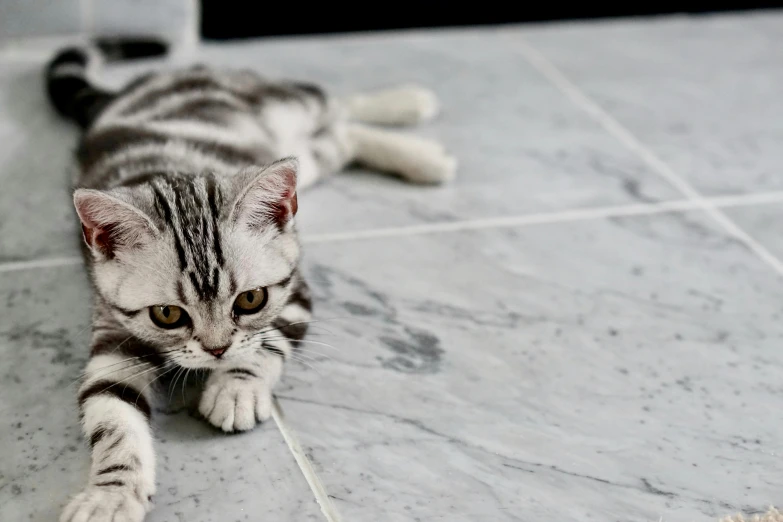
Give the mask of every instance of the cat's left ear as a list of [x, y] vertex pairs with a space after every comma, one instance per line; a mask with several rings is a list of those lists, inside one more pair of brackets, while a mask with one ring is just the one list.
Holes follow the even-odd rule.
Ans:
[[235, 179], [240, 185], [239, 193], [234, 202], [229, 219], [234, 223], [241, 223], [252, 229], [263, 227], [273, 223], [281, 227], [285, 226], [294, 216], [298, 209], [296, 190], [298, 163], [295, 158], [288, 158], [274, 163], [263, 169], [253, 168], [241, 172]]
[[129, 249], [144, 243], [155, 236], [156, 228], [149, 218], [137, 208], [113, 195], [102, 191], [86, 189], [77, 189], [74, 194], [74, 205], [81, 221], [85, 241], [96, 256], [111, 259], [120, 250]]

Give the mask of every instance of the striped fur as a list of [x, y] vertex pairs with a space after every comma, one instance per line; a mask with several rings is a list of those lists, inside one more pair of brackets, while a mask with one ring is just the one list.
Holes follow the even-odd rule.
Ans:
[[[296, 342], [305, 337], [313, 303], [298, 267], [300, 250], [295, 223], [297, 191], [355, 161], [387, 170], [417, 182], [440, 182], [452, 176], [455, 162], [435, 143], [360, 126], [351, 117], [383, 123], [414, 123], [434, 113], [435, 99], [428, 91], [413, 87], [343, 100], [332, 99], [316, 86], [292, 82], [271, 82], [249, 71], [218, 71], [203, 67], [143, 76], [116, 94], [97, 88], [88, 79], [89, 53], [71, 48], [54, 59], [47, 70], [49, 95], [55, 108], [85, 129], [76, 154], [80, 174], [73, 199], [84, 230], [86, 260], [96, 294], [92, 353], [78, 396], [85, 435], [93, 451], [89, 485], [63, 510], [62, 522], [141, 521], [150, 508], [155, 486], [155, 460], [149, 423], [158, 395], [160, 377], [189, 369], [211, 370], [198, 408], [208, 422], [226, 431], [248, 430], [271, 415], [271, 393]], [[247, 312], [237, 304], [256, 298], [264, 305]], [[161, 317], [178, 317], [171, 328], [159, 322]]]

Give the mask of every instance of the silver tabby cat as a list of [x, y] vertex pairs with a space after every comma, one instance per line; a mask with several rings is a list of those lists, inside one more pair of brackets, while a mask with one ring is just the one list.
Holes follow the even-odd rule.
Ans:
[[[47, 69], [47, 86], [52, 103], [61, 114], [77, 122], [84, 131], [77, 154], [80, 173], [73, 199], [82, 224], [86, 258], [95, 294], [91, 356], [78, 392], [84, 432], [93, 451], [88, 486], [65, 507], [61, 522], [140, 522], [149, 510], [155, 489], [155, 456], [149, 418], [159, 390], [158, 378], [193, 369], [210, 371], [198, 407], [207, 421], [227, 432], [246, 430], [271, 416], [273, 388], [279, 379], [286, 359], [305, 334], [311, 315], [310, 294], [299, 270], [300, 247], [294, 222], [298, 190], [355, 162], [422, 183], [438, 183], [453, 177], [456, 162], [435, 143], [357, 123], [410, 124], [432, 117], [438, 108], [433, 94], [418, 87], [406, 87], [339, 100], [328, 97], [316, 86], [290, 82], [270, 82], [249, 71], [218, 71], [202, 67], [141, 77], [117, 93], [93, 86], [85, 72], [96, 57], [94, 50], [75, 48], [60, 52]], [[115, 57], [133, 48], [131, 44], [117, 44], [112, 50]]]

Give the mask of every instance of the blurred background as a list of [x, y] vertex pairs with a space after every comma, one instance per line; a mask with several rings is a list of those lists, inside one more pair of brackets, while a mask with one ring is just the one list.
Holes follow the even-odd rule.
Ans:
[[76, 34], [139, 33], [165, 35], [183, 43], [199, 34], [206, 39], [233, 39], [283, 35], [347, 32], [424, 27], [460, 26], [679, 13], [700, 13], [780, 7], [783, 2], [754, 1], [704, 2], [688, 1], [677, 2], [643, 1], [639, 2], [567, 3], [543, 2], [532, 5], [503, 2], [481, 3], [480, 7], [473, 3], [399, 1], [389, 6], [350, 4], [318, 3], [299, 6], [294, 16], [286, 10], [286, 5], [269, 5], [237, 0], [0, 0], [0, 38], [31, 37]]

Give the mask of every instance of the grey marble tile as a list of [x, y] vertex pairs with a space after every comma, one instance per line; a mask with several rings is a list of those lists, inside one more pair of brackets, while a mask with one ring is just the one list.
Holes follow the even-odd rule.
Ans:
[[[49, 522], [56, 519], [64, 503], [85, 484], [90, 456], [79, 432], [75, 382], [84, 364], [88, 350], [89, 290], [80, 268], [0, 274], [0, 411], [4, 420], [0, 426], [0, 510], [3, 520]], [[154, 522], [195, 521], [322, 520], [322, 516], [302, 475], [273, 422], [244, 435], [226, 436], [215, 431], [180, 407], [157, 413], [155, 423], [159, 468], [156, 508], [148, 520]]]
[[82, 2], [78, 0], [3, 0], [0, 4], [0, 40], [21, 37], [31, 37], [59, 35], [84, 31], [82, 16]]
[[736, 223], [780, 259], [783, 260], [783, 228], [781, 224], [783, 220], [783, 204], [762, 205], [724, 209], [725, 213]]
[[747, 15], [666, 18], [658, 21], [623, 21], [611, 23], [571, 24], [509, 33], [513, 37], [525, 37], [590, 96], [699, 190], [706, 194], [742, 193], [783, 187], [783, 177], [779, 174], [783, 156], [779, 146], [783, 105], [779, 92], [783, 69], [779, 51], [783, 41], [783, 13], [778, 11]]
[[271, 76], [290, 77], [317, 81], [339, 94], [412, 82], [430, 87], [440, 95], [444, 112], [437, 120], [415, 132], [441, 140], [457, 157], [461, 164], [456, 181], [448, 186], [436, 188], [412, 187], [397, 180], [360, 171], [335, 178], [303, 195], [300, 207], [304, 231], [315, 233], [466, 219], [671, 198], [678, 195], [659, 179], [549, 84], [518, 55], [496, 29], [427, 31], [351, 36], [272, 40], [204, 46], [202, 55], [205, 61], [233, 66], [250, 67]]
[[336, 347], [304, 343], [302, 354], [313, 370], [291, 369], [280, 392], [287, 415], [346, 520], [675, 520], [708, 521], [733, 512], [761, 510], [780, 499], [780, 424], [774, 413], [783, 392], [776, 378], [783, 366], [781, 304], [775, 273], [700, 214], [689, 213], [488, 231], [309, 246], [307, 271], [314, 288], [318, 316], [323, 319], [309, 339]]
[[59, 121], [46, 100], [42, 78], [42, 64], [31, 62], [0, 62], [0, 188], [0, 262], [54, 255], [65, 255], [77, 253], [78, 237], [75, 216], [70, 199], [70, 174], [68, 170], [77, 133], [68, 123]]

